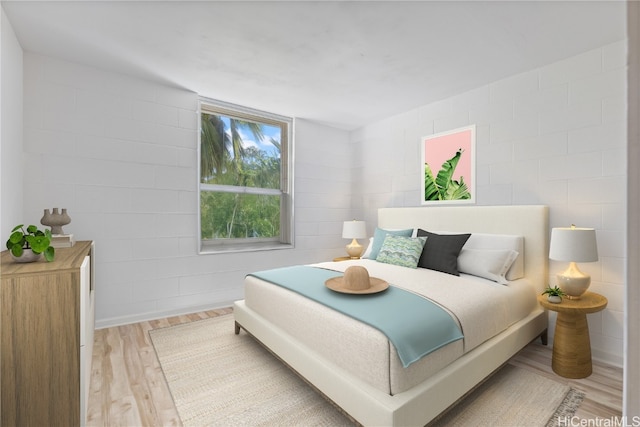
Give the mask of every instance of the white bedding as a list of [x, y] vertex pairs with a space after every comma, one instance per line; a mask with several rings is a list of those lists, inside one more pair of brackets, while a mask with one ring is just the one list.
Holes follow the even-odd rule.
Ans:
[[531, 312], [536, 307], [535, 288], [524, 279], [513, 281], [503, 285], [473, 276], [463, 275], [459, 277], [420, 268], [412, 269], [364, 259], [314, 264], [314, 266], [342, 271], [352, 265], [361, 265], [367, 268], [371, 276], [382, 278], [391, 284], [428, 297], [451, 312], [460, 324], [465, 338], [450, 344], [430, 354], [407, 368], [403, 368], [395, 350], [382, 333], [349, 317], [307, 299], [295, 293], [250, 276], [245, 279], [245, 301], [249, 307], [342, 368], [380, 390], [393, 395], [409, 389], [435, 373], [459, 357], [505, 329]]

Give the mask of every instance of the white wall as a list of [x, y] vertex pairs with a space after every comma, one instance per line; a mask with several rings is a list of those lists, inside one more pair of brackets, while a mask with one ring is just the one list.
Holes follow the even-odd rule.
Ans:
[[[380, 207], [419, 205], [421, 168], [420, 153], [420, 137], [472, 124], [477, 125], [477, 205], [544, 204], [550, 206], [550, 223], [552, 227], [574, 225], [596, 228], [600, 260], [596, 263], [581, 264], [581, 268], [592, 276], [591, 290], [604, 294], [609, 300], [607, 310], [589, 316], [593, 356], [622, 366], [626, 205], [626, 42], [622, 41], [553, 64], [486, 85], [439, 102], [423, 106], [368, 126], [352, 134], [351, 141], [359, 147], [354, 158], [359, 160], [354, 186], [354, 193], [362, 192], [360, 206], [370, 224], [375, 224], [376, 209]], [[563, 264], [552, 262], [549, 267], [553, 275], [564, 268]]]
[[296, 246], [298, 250], [306, 251], [312, 258], [320, 255], [319, 259], [330, 260], [337, 256], [347, 255], [343, 247], [351, 241], [341, 239], [343, 221], [353, 219], [351, 183], [352, 178], [351, 163], [352, 165], [351, 149], [347, 132], [324, 126], [298, 118], [295, 125], [295, 184]]
[[[327, 260], [342, 254], [341, 221], [350, 218], [350, 159], [343, 155], [349, 134], [298, 120], [295, 125], [295, 210], [296, 249], [233, 254], [197, 255], [197, 110], [198, 94], [33, 54], [25, 53], [25, 114], [24, 151], [36, 167], [33, 173], [25, 173], [25, 215], [29, 221], [39, 221], [45, 208], [67, 208], [73, 222], [64, 229], [79, 239], [96, 241], [97, 327], [227, 305], [243, 296], [242, 279], [248, 272], [285, 265]], [[213, 98], [216, 94], [201, 94]]]
[[21, 223], [23, 208], [23, 195], [22, 191], [23, 179], [23, 160], [22, 149], [23, 127], [23, 100], [22, 96], [23, 82], [23, 53], [12, 27], [5, 14], [4, 9], [0, 8], [0, 95], [0, 180], [2, 201], [0, 209], [0, 240], [3, 249], [13, 227]]

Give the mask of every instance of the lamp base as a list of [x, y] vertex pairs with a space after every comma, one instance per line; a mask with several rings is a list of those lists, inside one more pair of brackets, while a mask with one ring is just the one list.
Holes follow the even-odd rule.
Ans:
[[590, 285], [591, 278], [590, 275], [584, 273], [579, 270], [575, 262], [571, 262], [568, 268], [564, 272], [557, 274], [557, 281], [558, 285], [566, 295], [568, 299], [579, 299], [586, 292]]
[[354, 238], [350, 244], [346, 245], [346, 251], [350, 258], [353, 259], [359, 259], [363, 252], [363, 246], [359, 244], [357, 240]]

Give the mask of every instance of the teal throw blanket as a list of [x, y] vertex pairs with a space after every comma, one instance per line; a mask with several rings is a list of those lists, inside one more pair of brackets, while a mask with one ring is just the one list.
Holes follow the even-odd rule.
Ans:
[[462, 339], [463, 336], [457, 324], [446, 311], [436, 304], [418, 295], [393, 286], [382, 292], [373, 294], [344, 294], [330, 290], [325, 285], [326, 280], [344, 275], [343, 273], [309, 266], [293, 266], [252, 273], [251, 275], [295, 292], [380, 330], [394, 345], [402, 362], [405, 367], [449, 343]]

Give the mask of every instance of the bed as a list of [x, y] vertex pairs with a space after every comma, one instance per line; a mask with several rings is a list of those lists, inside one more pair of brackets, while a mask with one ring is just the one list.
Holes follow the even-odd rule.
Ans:
[[[313, 268], [340, 273], [354, 265], [364, 266], [372, 276], [386, 280], [395, 287], [414, 293], [429, 292], [429, 299], [449, 312], [464, 332], [464, 338], [452, 341], [407, 364], [400, 356], [391, 339], [379, 330], [286, 288], [276, 286], [259, 276], [248, 275], [245, 280], [245, 299], [234, 304], [236, 333], [242, 328], [252, 335], [351, 417], [363, 425], [425, 425], [467, 393], [531, 341], [546, 333], [547, 316], [536, 302], [536, 295], [544, 289], [548, 272], [548, 208], [544, 206], [447, 206], [443, 207], [387, 208], [378, 210], [378, 227], [382, 230], [415, 230], [425, 230], [438, 235], [429, 235], [426, 240], [441, 236], [470, 235], [459, 257], [515, 248], [518, 255], [500, 277], [490, 279], [466, 273], [467, 262], [459, 277], [423, 268], [414, 269], [367, 259], [313, 264]], [[480, 304], [482, 294], [495, 296]]]

